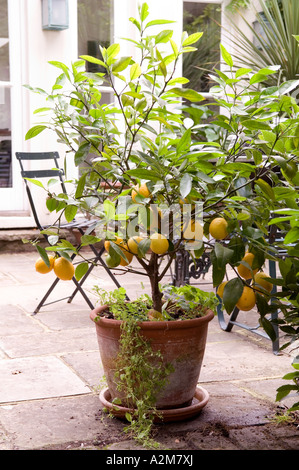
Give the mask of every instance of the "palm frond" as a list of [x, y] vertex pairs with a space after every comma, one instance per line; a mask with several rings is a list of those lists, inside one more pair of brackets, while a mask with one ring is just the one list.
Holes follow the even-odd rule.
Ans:
[[266, 3], [264, 0], [260, 0], [261, 11], [255, 10], [256, 16], [256, 20], [262, 33], [261, 35], [256, 30], [239, 11], [238, 14], [241, 18], [243, 23], [250, 35], [244, 32], [244, 28], [236, 26], [233, 18], [227, 17], [232, 26], [232, 32], [227, 32], [226, 36], [234, 47], [234, 59], [242, 66], [258, 69], [275, 65], [280, 66], [281, 80], [288, 80], [295, 79], [299, 74], [299, 56], [298, 45], [293, 35], [299, 34], [299, 21], [298, 0], [282, 0], [280, 9], [278, 0], [272, 0], [270, 4]]

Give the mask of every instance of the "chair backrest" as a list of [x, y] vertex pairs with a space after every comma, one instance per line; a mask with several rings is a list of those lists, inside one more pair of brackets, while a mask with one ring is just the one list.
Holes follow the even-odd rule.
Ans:
[[[24, 179], [27, 194], [33, 215], [38, 228], [41, 229], [43, 228], [40, 222], [38, 217], [30, 187], [26, 178], [35, 179], [45, 178], [56, 177], [58, 176], [60, 181], [63, 193], [66, 193], [66, 190], [63, 178], [64, 173], [63, 169], [59, 168], [59, 156], [58, 152], [16, 152], [16, 157], [20, 164], [21, 170], [21, 174]], [[36, 162], [44, 160], [54, 161], [51, 166], [49, 163], [49, 169], [39, 169], [41, 168], [26, 170], [24, 167], [24, 161], [29, 161]]]

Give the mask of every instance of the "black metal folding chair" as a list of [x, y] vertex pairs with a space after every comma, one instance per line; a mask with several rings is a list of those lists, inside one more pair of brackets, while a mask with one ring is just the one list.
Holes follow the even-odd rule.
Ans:
[[[54, 225], [43, 225], [40, 221], [31, 190], [30, 185], [26, 178], [36, 179], [45, 178], [58, 177], [63, 193], [67, 194], [64, 178], [64, 171], [59, 166], [59, 156], [58, 152], [16, 152], [16, 157], [20, 164], [21, 170], [21, 174], [24, 179], [28, 198], [32, 212], [37, 227], [41, 232]], [[72, 279], [76, 287], [70, 296], [58, 299], [51, 302], [45, 303], [51, 293], [60, 279], [56, 278], [34, 311], [34, 315], [44, 306], [63, 300], [68, 299], [69, 304], [79, 291], [91, 309], [95, 307], [82, 288], [83, 284], [97, 263], [101, 264], [117, 287], [121, 287], [118, 281], [102, 259], [104, 249], [103, 245], [99, 250], [91, 243], [89, 246], [95, 256], [90, 260], [90, 266], [88, 270], [79, 282], [74, 276]], [[82, 235], [87, 232], [91, 233], [96, 225], [96, 220], [83, 219], [77, 220], [75, 219], [69, 223], [60, 224], [60, 228], [72, 232], [76, 229]], [[24, 168], [24, 161], [39, 162], [45, 160], [53, 161], [52, 169], [32, 169], [28, 170]], [[49, 235], [46, 233], [42, 233], [44, 237], [49, 244]], [[78, 253], [81, 248], [80, 242], [76, 247]], [[71, 256], [72, 260], [76, 257], [76, 253]]]

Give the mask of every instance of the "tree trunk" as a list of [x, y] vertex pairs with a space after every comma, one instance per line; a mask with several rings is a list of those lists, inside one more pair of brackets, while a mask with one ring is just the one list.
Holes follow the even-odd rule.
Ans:
[[149, 275], [151, 287], [151, 291], [153, 304], [153, 309], [158, 311], [159, 312], [163, 311], [162, 310], [162, 292], [160, 291], [159, 284], [158, 260], [159, 259], [157, 255], [153, 253], [149, 264]]

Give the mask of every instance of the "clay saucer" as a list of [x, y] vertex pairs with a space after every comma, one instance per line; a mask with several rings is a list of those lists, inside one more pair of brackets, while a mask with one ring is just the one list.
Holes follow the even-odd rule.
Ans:
[[[189, 406], [173, 409], [159, 410], [159, 415], [155, 416], [154, 422], [156, 423], [180, 421], [188, 419], [193, 417], [197, 415], [207, 403], [209, 399], [209, 395], [207, 391], [199, 385], [196, 389], [192, 402]], [[113, 404], [111, 401], [111, 396], [108, 388], [106, 388], [101, 391], [100, 396], [100, 400], [103, 406], [111, 413], [115, 416], [119, 418], [125, 418], [126, 413], [131, 413], [134, 411], [132, 409]]]

